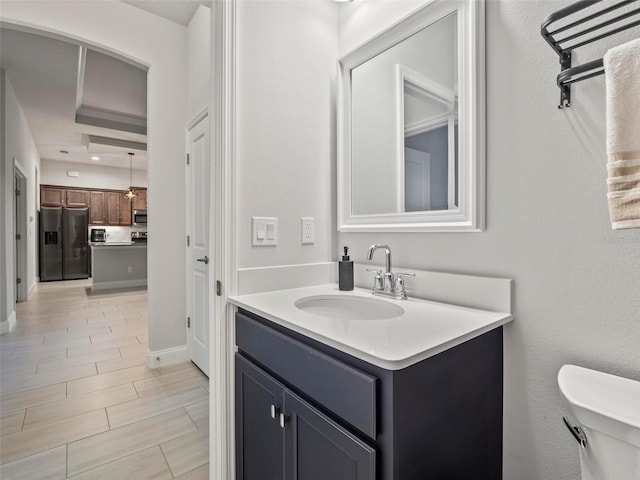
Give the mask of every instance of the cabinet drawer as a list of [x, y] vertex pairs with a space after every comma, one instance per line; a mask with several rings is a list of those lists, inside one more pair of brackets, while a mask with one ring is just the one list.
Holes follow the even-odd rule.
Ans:
[[309, 346], [279, 332], [238, 312], [236, 316], [236, 342], [240, 351], [252, 358], [292, 387], [328, 410], [374, 440], [377, 434], [377, 382], [376, 378], [331, 357]]

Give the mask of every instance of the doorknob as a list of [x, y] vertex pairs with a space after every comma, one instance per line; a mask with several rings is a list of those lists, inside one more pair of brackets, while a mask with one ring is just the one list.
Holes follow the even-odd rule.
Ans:
[[209, 262], [208, 256], [204, 256], [203, 258], [198, 258], [197, 260], [198, 262], [202, 262], [206, 264], [210, 263]]

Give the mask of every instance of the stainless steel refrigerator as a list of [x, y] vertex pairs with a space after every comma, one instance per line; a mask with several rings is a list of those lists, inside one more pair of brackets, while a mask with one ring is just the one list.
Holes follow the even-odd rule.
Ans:
[[41, 207], [40, 218], [40, 281], [81, 279], [89, 277], [88, 215], [88, 208]]

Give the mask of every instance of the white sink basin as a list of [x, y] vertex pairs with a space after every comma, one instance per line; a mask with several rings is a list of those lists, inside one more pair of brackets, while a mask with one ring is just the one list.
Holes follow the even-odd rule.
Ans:
[[322, 295], [318, 296], [311, 296], [302, 298], [295, 302], [295, 306], [299, 309], [311, 314], [323, 317], [330, 318], [348, 320], [378, 320], [394, 318], [404, 314], [404, 309], [397, 305], [380, 299], [357, 296], [345, 295]]

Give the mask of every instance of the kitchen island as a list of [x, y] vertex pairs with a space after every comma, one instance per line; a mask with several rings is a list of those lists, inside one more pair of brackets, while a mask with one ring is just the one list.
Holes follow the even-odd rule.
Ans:
[[147, 286], [147, 243], [108, 243], [90, 242], [91, 252], [92, 290], [97, 290], [121, 288]]

